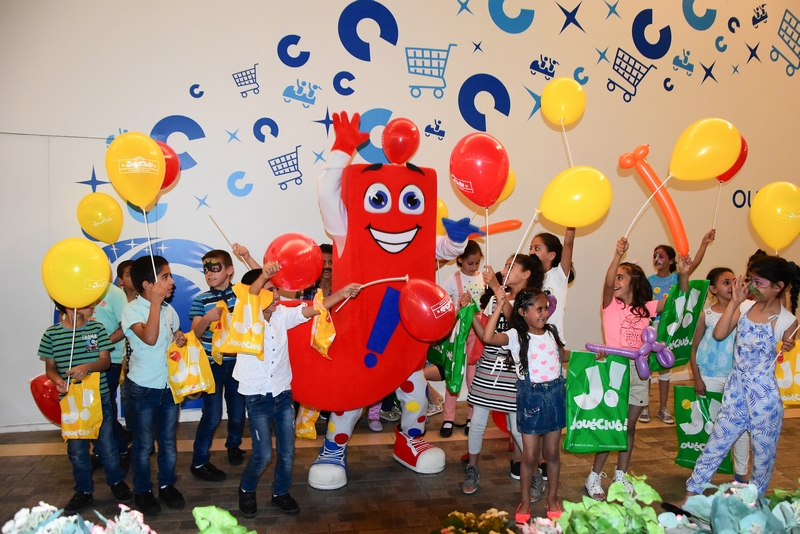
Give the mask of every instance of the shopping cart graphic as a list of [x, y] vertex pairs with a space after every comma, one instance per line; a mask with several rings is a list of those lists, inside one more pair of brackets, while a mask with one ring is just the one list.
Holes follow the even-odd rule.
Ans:
[[409, 85], [411, 95], [415, 98], [421, 97], [422, 89], [432, 89], [434, 95], [438, 100], [443, 97], [446, 84], [444, 76], [449, 54], [451, 48], [458, 45], [450, 43], [447, 49], [437, 49], [414, 47], [406, 47], [406, 52], [408, 73], [416, 75], [437, 78], [441, 81], [441, 85]]
[[283, 177], [289, 174], [297, 173], [297, 176], [278, 183], [281, 190], [287, 190], [290, 182], [294, 181], [295, 184], [302, 185], [302, 173], [299, 169], [298, 160], [298, 148], [303, 145], [298, 145], [293, 152], [289, 153], [267, 160], [275, 177]]
[[240, 91], [241, 97], [246, 98], [249, 91], [251, 91], [255, 94], [259, 94], [259, 85], [256, 79], [256, 67], [259, 63], [255, 63], [253, 68], [231, 74], [238, 87], [247, 89]]
[[781, 56], [787, 62], [786, 71], [787, 75], [791, 77], [800, 66], [800, 20], [787, 9], [785, 12], [778, 30], [778, 35], [789, 48], [794, 55], [797, 65], [785, 55], [774, 45], [770, 53], [770, 58], [776, 63]]
[[616, 88], [620, 88], [623, 92], [623, 101], [630, 102], [632, 97], [636, 95], [637, 88], [650, 69], [656, 69], [655, 65], [646, 66], [638, 60], [620, 48], [618, 48], [616, 54], [613, 69], [616, 73], [622, 76], [624, 80], [631, 85], [632, 91], [626, 88], [610, 78], [608, 79], [607, 88], [612, 93]]

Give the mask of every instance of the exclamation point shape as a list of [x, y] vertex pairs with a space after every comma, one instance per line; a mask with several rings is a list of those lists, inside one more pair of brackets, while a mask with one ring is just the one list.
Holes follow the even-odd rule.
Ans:
[[374, 368], [378, 363], [378, 356], [384, 352], [395, 331], [400, 323], [399, 305], [400, 291], [389, 286], [386, 290], [377, 315], [373, 324], [366, 347], [368, 351], [364, 359], [364, 366], [370, 369]]
[[619, 390], [626, 370], [630, 367], [615, 361], [611, 363], [609, 371], [609, 385], [612, 389], [605, 392], [604, 397], [605, 402], [609, 407], [613, 408], [617, 406], [619, 402], [619, 395], [615, 390]]

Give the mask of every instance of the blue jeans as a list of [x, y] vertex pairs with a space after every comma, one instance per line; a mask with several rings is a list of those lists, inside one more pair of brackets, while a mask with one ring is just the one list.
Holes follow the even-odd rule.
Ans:
[[154, 433], [158, 446], [158, 479], [159, 487], [175, 484], [177, 478], [175, 472], [177, 451], [176, 446], [176, 430], [179, 414], [179, 406], [175, 404], [171, 391], [168, 387], [163, 389], [155, 389], [141, 386], [127, 378], [122, 388], [126, 403], [129, 426], [133, 434], [132, 458], [134, 493], [153, 491], [150, 476], [150, 468], [149, 455], [153, 447]]
[[203, 393], [203, 400], [202, 415], [196, 433], [192, 462], [193, 466], [200, 466], [208, 462], [210, 458], [209, 452], [215, 431], [221, 420], [222, 412], [223, 388], [228, 418], [228, 436], [224, 447], [231, 448], [241, 446], [245, 416], [245, 399], [238, 391], [238, 381], [233, 378], [233, 372], [236, 362], [236, 358], [224, 360], [220, 366], [213, 360], [210, 364], [216, 387], [213, 394]]
[[109, 369], [105, 372], [108, 385], [113, 413], [113, 435], [117, 448], [119, 454], [125, 454], [128, 450], [127, 443], [123, 434], [123, 429], [121, 424], [118, 420], [117, 405], [115, 399], [115, 394], [119, 386], [119, 379], [122, 368], [122, 364], [112, 364]]
[[125, 475], [119, 465], [119, 460], [112, 434], [112, 422], [113, 418], [112, 405], [109, 397], [104, 396], [101, 400], [103, 419], [97, 440], [77, 439], [68, 439], [67, 444], [67, 451], [73, 469], [73, 473], [76, 483], [74, 488], [76, 492], [93, 493], [94, 489], [92, 474], [92, 468], [89, 450], [90, 444], [94, 443], [95, 451], [100, 457], [105, 469], [107, 485], [112, 486], [123, 480]]
[[241, 488], [248, 492], [254, 492], [261, 475], [270, 462], [272, 453], [272, 442], [269, 424], [274, 424], [277, 458], [272, 489], [272, 496], [278, 496], [288, 493], [290, 487], [294, 453], [295, 431], [295, 415], [291, 390], [287, 390], [274, 397], [270, 394], [262, 395], [249, 395], [245, 397], [252, 441], [253, 453], [248, 462], [241, 479]]

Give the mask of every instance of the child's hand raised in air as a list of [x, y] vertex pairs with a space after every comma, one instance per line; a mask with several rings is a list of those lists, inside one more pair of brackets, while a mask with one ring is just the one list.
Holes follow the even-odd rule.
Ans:
[[262, 275], [267, 279], [269, 279], [277, 273], [281, 269], [280, 264], [276, 261], [271, 261], [273, 262], [268, 262], [263, 265], [262, 270], [263, 271]]
[[250, 256], [249, 250], [246, 247], [235, 242], [232, 246], [233, 253], [238, 256], [244, 260], [248, 259]]
[[678, 267], [679, 273], [688, 273], [692, 265], [692, 261], [691, 256], [688, 254], [684, 256], [679, 255]]
[[702, 243], [707, 245], [711, 243], [715, 240], [716, 231], [713, 227], [711, 230], [704, 235], [702, 239]]
[[494, 291], [498, 309], [504, 306], [507, 300], [507, 296], [503, 287], [498, 285], [498, 286]]
[[621, 257], [629, 249], [629, 245], [628, 241], [626, 237], [621, 237], [618, 241], [616, 245], [616, 254]]
[[490, 265], [485, 265], [482, 275], [484, 282], [488, 287], [494, 291], [499, 287], [499, 283], [497, 280], [496, 275], [494, 271]]

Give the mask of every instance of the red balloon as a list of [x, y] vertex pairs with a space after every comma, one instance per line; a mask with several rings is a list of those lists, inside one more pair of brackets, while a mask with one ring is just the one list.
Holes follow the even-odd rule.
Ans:
[[507, 152], [501, 143], [493, 137], [485, 133], [474, 133], [466, 136], [458, 142], [451, 153], [450, 162], [450, 171], [452, 180], [458, 189], [470, 200], [480, 206], [487, 208], [497, 201], [504, 189], [509, 173], [509, 160]]
[[741, 138], [741, 146], [740, 153], [735, 163], [728, 171], [717, 177], [717, 179], [721, 184], [733, 178], [737, 174], [744, 164], [748, 155], [748, 147], [743, 135]]
[[317, 243], [313, 239], [306, 235], [298, 233], [287, 233], [275, 239], [268, 247], [264, 256], [264, 262], [277, 261], [282, 268], [270, 279], [278, 288], [288, 291], [300, 291], [312, 286], [321, 275], [323, 264], [322, 254]]
[[445, 290], [434, 283], [423, 279], [410, 279], [404, 286], [400, 293], [399, 306], [400, 317], [403, 325], [411, 336], [425, 343], [431, 343], [441, 340], [451, 332], [455, 323], [456, 314], [454, 304]]
[[160, 188], [162, 190], [169, 188], [176, 180], [180, 171], [180, 162], [179, 157], [175, 151], [169, 146], [166, 143], [156, 140], [164, 155], [165, 159], [165, 174], [164, 179]]
[[496, 426], [501, 430], [507, 434], [510, 433], [508, 428], [507, 417], [507, 413], [493, 410], [491, 413], [492, 419]]
[[385, 126], [382, 136], [382, 144], [384, 153], [390, 162], [396, 164], [404, 164], [410, 160], [416, 152], [419, 146], [420, 138], [420, 134], [416, 125], [410, 120], [406, 118], [398, 118], [391, 121]]
[[59, 394], [54, 383], [48, 379], [45, 374], [41, 374], [30, 381], [31, 393], [38, 407], [44, 416], [54, 425], [61, 426], [61, 410], [59, 402]]

